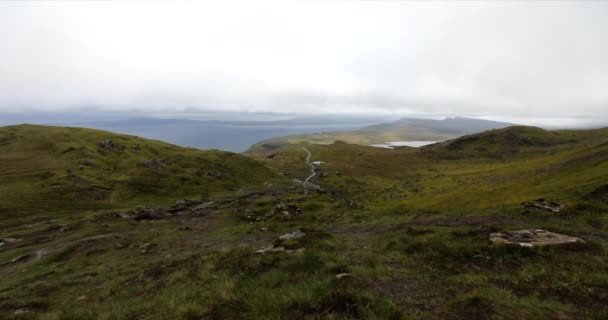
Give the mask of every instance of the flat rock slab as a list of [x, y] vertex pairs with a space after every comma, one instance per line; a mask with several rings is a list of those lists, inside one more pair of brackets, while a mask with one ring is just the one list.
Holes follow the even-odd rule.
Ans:
[[552, 232], [540, 229], [526, 229], [522, 230], [512, 231], [501, 233], [494, 233], [490, 234], [490, 242], [497, 244], [517, 244], [523, 247], [529, 247], [553, 245], [557, 245], [571, 243], [584, 243], [584, 240], [579, 238]]

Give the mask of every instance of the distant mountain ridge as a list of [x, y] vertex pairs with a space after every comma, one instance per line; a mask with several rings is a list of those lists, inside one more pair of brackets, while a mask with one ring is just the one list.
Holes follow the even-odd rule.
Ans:
[[254, 151], [259, 148], [270, 148], [290, 143], [308, 142], [319, 144], [330, 144], [338, 141], [342, 141], [353, 144], [366, 145], [379, 144], [391, 141], [442, 141], [456, 138], [464, 135], [477, 133], [493, 129], [499, 129], [515, 125], [511, 123], [460, 117], [453, 117], [440, 120], [416, 118], [405, 118], [392, 122], [368, 126], [357, 130], [293, 135], [265, 140], [253, 145], [250, 151]]
[[404, 126], [417, 126], [426, 128], [447, 134], [462, 135], [470, 134], [489, 130], [502, 128], [515, 125], [511, 123], [477, 119], [462, 117], [451, 117], [440, 120], [415, 118], [403, 118], [392, 123], [383, 124], [367, 127], [370, 128], [396, 128]]

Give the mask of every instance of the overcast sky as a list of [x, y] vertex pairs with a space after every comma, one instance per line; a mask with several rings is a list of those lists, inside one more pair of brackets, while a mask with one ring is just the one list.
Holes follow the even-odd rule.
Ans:
[[0, 111], [25, 110], [56, 110], [89, 107], [111, 110], [183, 111], [194, 112], [198, 110], [345, 113], [458, 115], [496, 117], [507, 120], [540, 117], [595, 119], [608, 119], [608, 1], [464, 2], [380, 2], [374, 1], [228, 2], [66, 1], [0, 1]]

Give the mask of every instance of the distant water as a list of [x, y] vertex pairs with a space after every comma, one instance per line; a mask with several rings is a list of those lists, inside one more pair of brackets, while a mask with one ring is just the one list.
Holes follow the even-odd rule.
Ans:
[[246, 124], [224, 123], [220, 122], [216, 123], [210, 122], [194, 123], [165, 123], [161, 125], [137, 124], [122, 124], [118, 123], [110, 124], [102, 124], [88, 123], [77, 126], [88, 127], [164, 141], [178, 145], [204, 149], [217, 149], [235, 152], [244, 152], [252, 145], [263, 140], [294, 134], [301, 134], [336, 131], [354, 130], [370, 124], [336, 124], [314, 125], [266, 125]]
[[392, 149], [395, 147], [403, 146], [414, 147], [420, 147], [439, 142], [437, 141], [390, 141], [392, 142], [387, 142], [383, 144], [375, 144], [369, 145], [375, 147]]

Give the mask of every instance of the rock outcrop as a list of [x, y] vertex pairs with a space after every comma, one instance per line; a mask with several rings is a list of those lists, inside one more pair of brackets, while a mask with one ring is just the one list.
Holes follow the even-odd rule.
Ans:
[[550, 201], [543, 199], [535, 199], [537, 200], [523, 202], [521, 205], [525, 211], [533, 211], [544, 210], [549, 211], [553, 213], [559, 213], [565, 206], [562, 204], [554, 201]]

